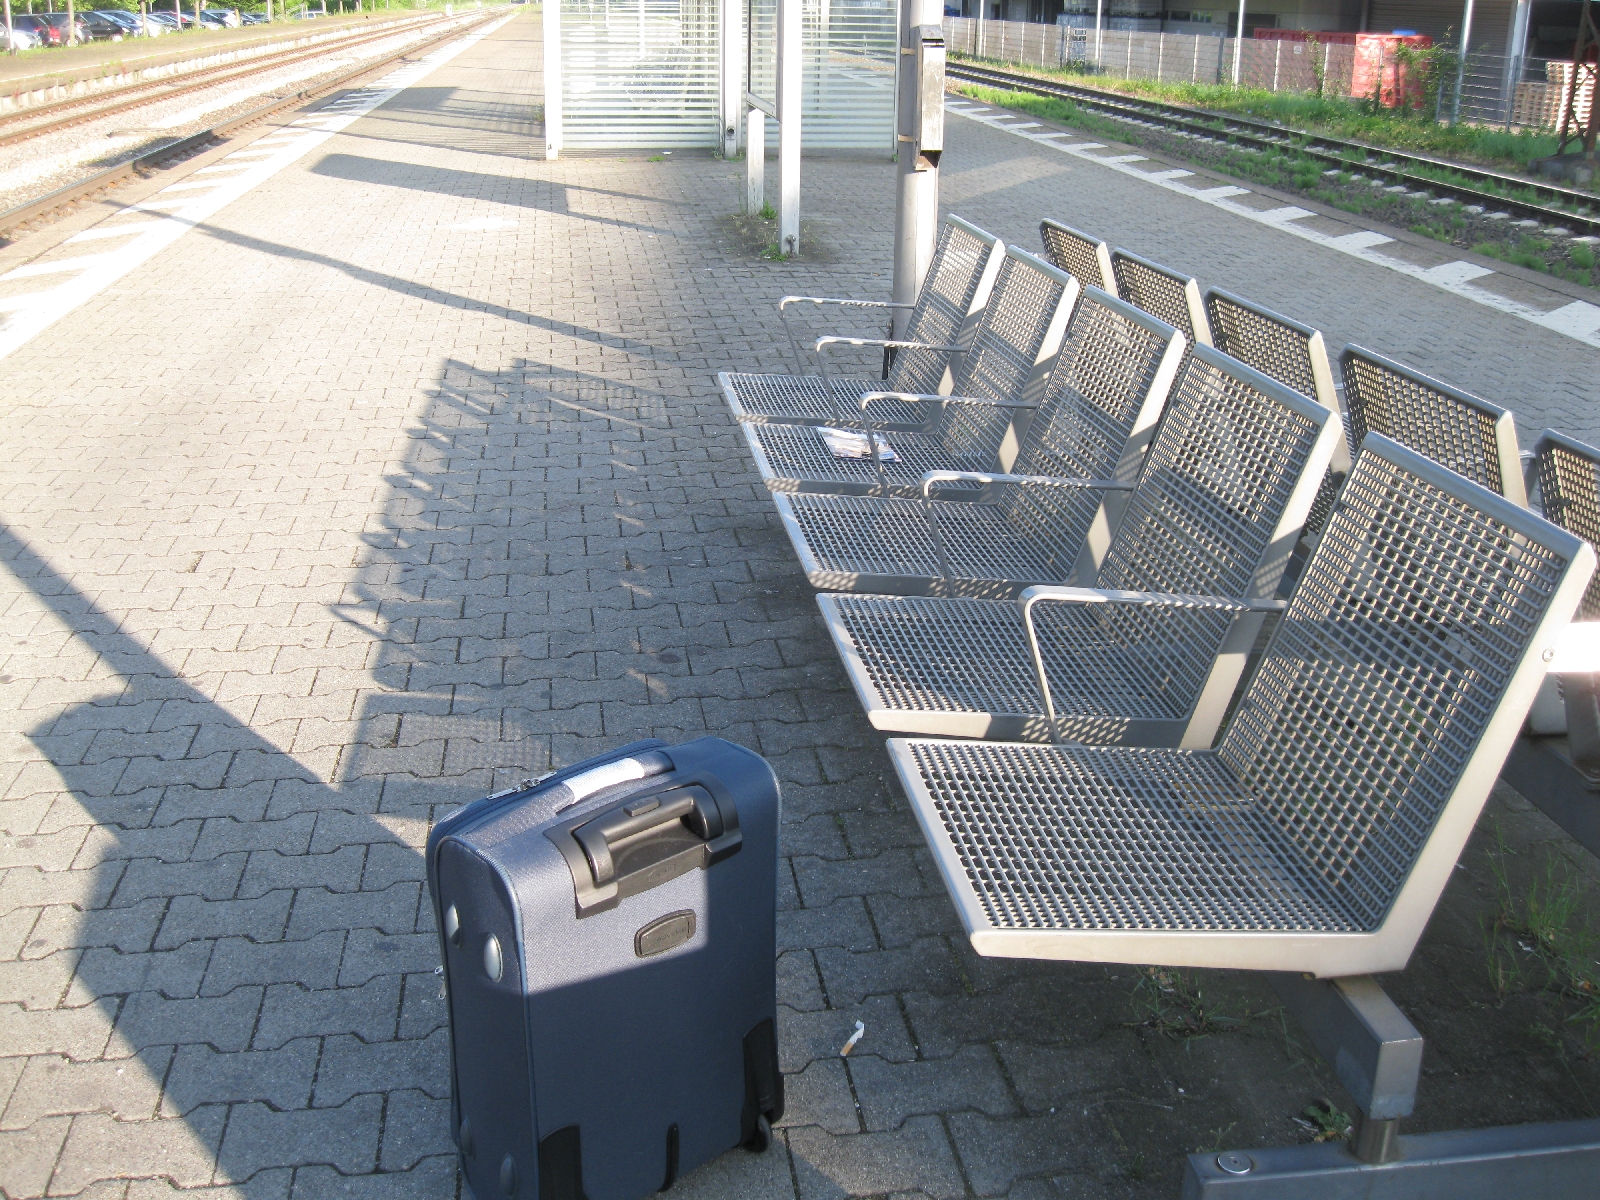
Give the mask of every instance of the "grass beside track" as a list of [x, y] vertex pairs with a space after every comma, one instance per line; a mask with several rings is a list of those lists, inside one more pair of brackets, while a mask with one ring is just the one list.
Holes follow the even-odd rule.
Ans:
[[1550, 131], [1520, 131], [1509, 133], [1497, 128], [1462, 124], [1453, 127], [1397, 110], [1374, 109], [1370, 105], [1344, 97], [1282, 92], [1228, 85], [1173, 83], [1124, 79], [1082, 72], [970, 59], [974, 65], [991, 65], [1019, 73], [1091, 87], [1130, 96], [1267, 120], [1308, 133], [1358, 141], [1399, 151], [1424, 154], [1497, 169], [1526, 170], [1529, 161], [1556, 153], [1558, 138]]
[[[1338, 209], [1410, 230], [1414, 233], [1588, 287], [1600, 287], [1595, 250], [1589, 243], [1542, 233], [1525, 233], [1454, 202], [1439, 204], [1386, 191], [1362, 174], [1362, 164], [1352, 163], [1348, 171], [1335, 170], [1289, 146], [1262, 152], [1235, 145], [1200, 143], [1112, 118], [1062, 99], [962, 83], [957, 92], [988, 105], [1015, 110], [1117, 142], [1154, 148], [1168, 157], [1180, 158], [1237, 178], [1288, 193], [1296, 193]], [[1450, 182], [1451, 172], [1417, 169], [1414, 173]], [[1539, 196], [1501, 188], [1508, 197], [1540, 202]], [[1487, 191], [1483, 183], [1461, 179]]]

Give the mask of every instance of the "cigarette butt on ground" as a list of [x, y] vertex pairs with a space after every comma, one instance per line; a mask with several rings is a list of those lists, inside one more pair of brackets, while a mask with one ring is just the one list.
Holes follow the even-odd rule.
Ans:
[[841, 1057], [847, 1057], [863, 1036], [865, 1031], [863, 1022], [857, 1020], [854, 1031], [839, 1053]]

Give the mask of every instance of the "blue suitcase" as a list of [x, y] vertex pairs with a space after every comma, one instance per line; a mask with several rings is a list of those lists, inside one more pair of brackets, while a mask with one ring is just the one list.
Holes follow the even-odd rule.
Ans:
[[440, 934], [451, 1038], [452, 1124], [464, 1175], [476, 1200], [516, 1196], [539, 1200], [637, 1200], [737, 1144], [764, 1151], [784, 1105], [775, 1034], [775, 918], [779, 790], [770, 766], [758, 755], [721, 739], [703, 738], [677, 746], [643, 741], [469, 805], [438, 822], [427, 843], [428, 882]]

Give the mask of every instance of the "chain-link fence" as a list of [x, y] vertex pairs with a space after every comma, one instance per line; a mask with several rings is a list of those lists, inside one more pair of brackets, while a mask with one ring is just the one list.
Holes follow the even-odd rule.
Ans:
[[[1109, 27], [1124, 20], [1112, 17], [1096, 29], [1093, 17], [1069, 17], [1075, 24], [1056, 25], [946, 17], [944, 23], [948, 49], [971, 58], [1170, 83], [1229, 84], [1237, 77], [1241, 86], [1276, 91], [1391, 101], [1408, 99], [1437, 118], [1513, 128], [1559, 128], [1568, 100], [1570, 63], [1530, 57], [1510, 57], [1473, 51], [1462, 66], [1459, 106], [1456, 99], [1457, 55], [1449, 49], [1424, 57], [1390, 54], [1376, 70], [1359, 63], [1356, 45], [1313, 40], [1239, 39], [1213, 34], [1164, 33]], [[1593, 86], [1586, 83], [1575, 100], [1578, 119], [1586, 119]], [[1424, 86], [1430, 72], [1437, 78]]]

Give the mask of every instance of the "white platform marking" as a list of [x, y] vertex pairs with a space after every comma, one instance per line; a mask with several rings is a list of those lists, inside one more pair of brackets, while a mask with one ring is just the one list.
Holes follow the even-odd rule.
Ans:
[[[1495, 272], [1466, 263], [1448, 263], [1429, 268], [1378, 253], [1376, 248], [1394, 240], [1366, 229], [1335, 237], [1293, 221], [1271, 215], [1283, 209], [1260, 211], [1232, 202], [1231, 197], [1248, 193], [1248, 189], [1229, 185], [1197, 190], [1176, 182], [1180, 176], [1163, 171], [1145, 173], [1111, 157], [1100, 157], [1086, 151], [1105, 148], [1103, 144], [1094, 142], [1067, 144], [1045, 140], [1039, 135], [1018, 134], [1040, 145], [1076, 156], [1249, 220], [1430, 284], [1452, 294], [1582, 342], [1600, 349], [1600, 307], [1579, 300], [1550, 312], [1472, 284], [1472, 280]], [[947, 105], [948, 110], [965, 116], [959, 108]], [[992, 119], [983, 124], [996, 125]]]
[[[190, 230], [302, 157], [306, 152], [396, 96], [512, 20], [515, 13], [392, 71], [364, 91], [364, 102], [334, 117], [318, 119], [318, 128], [260, 139], [251, 145], [254, 150], [278, 142], [281, 147], [230, 178], [207, 182], [208, 194], [165, 197], [165, 193], [185, 189], [183, 182], [172, 186], [156, 197], [120, 210], [117, 216], [174, 208], [178, 210], [162, 219], [94, 235], [109, 237], [132, 230], [140, 231], [131, 242], [108, 253], [76, 260], [82, 267], [71, 279], [50, 290], [5, 302], [4, 308], [25, 300], [25, 310], [0, 325], [0, 359], [185, 235]], [[28, 264], [9, 273], [10, 278], [57, 272], [69, 259], [52, 264]]]
[[1600, 307], [1581, 301], [1576, 301], [1543, 315], [1537, 322], [1546, 327], [1582, 340], [1593, 340], [1600, 327]]
[[117, 252], [113, 251], [105, 254], [82, 256], [39, 263], [30, 263], [7, 272], [0, 276], [0, 280], [8, 280], [34, 277], [78, 271], [94, 266], [113, 256]]
[[161, 225], [162, 221], [143, 221], [122, 226], [98, 226], [69, 237], [66, 241], [72, 243], [132, 235], [156, 228]]
[[1463, 283], [1494, 273], [1492, 270], [1466, 261], [1457, 260], [1432, 267], [1423, 271], [1420, 277], [1444, 287]]
[[1264, 211], [1259, 214], [1262, 220], [1275, 224], [1302, 219], [1317, 215], [1310, 210], [1293, 205]]

